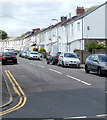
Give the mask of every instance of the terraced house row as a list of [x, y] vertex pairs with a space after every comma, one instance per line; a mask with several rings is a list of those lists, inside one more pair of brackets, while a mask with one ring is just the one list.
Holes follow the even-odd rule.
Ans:
[[101, 5], [90, 11], [86, 12], [85, 11], [83, 7], [77, 7], [76, 11], [76, 15], [68, 18], [64, 16], [61, 17], [61, 21], [56, 24], [50, 26], [46, 28], [41, 30], [39, 28], [33, 29], [30, 33], [29, 31], [25, 37], [23, 37], [13, 38], [8, 41], [5, 40], [3, 44], [5, 48], [13, 48], [19, 50], [32, 50], [32, 47], [36, 46], [38, 49], [43, 48], [45, 48], [47, 52], [59, 51], [62, 52], [72, 52], [76, 49], [83, 50], [85, 49], [85, 45], [89, 42], [93, 40], [98, 42], [107, 40], [107, 2], [105, 2], [105, 3]]

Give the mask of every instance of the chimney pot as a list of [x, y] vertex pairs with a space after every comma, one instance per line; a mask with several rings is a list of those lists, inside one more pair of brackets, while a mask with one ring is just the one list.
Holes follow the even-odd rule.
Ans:
[[67, 17], [63, 16], [61, 16], [61, 22], [67, 20]]
[[40, 28], [35, 28], [37, 29], [33, 29], [33, 32], [37, 32], [40, 31]]
[[85, 13], [84, 7], [78, 7], [77, 5], [76, 13], [77, 15]]

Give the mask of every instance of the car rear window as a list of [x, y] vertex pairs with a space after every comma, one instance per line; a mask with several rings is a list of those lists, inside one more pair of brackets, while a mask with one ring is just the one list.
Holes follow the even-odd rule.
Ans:
[[15, 55], [15, 53], [11, 52], [6, 52], [2, 54], [6, 56]]
[[37, 53], [30, 53], [33, 54], [39, 54]]
[[64, 57], [71, 58], [77, 58], [77, 55], [70, 53], [64, 53]]

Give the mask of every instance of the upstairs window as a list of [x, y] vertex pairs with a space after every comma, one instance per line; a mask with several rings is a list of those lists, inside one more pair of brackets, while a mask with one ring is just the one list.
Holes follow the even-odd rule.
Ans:
[[78, 22], [77, 25], [77, 30], [80, 31], [80, 22]]

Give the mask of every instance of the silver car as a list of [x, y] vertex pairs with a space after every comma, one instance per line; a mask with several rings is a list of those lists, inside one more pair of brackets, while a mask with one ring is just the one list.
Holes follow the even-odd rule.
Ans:
[[62, 52], [59, 57], [58, 61], [58, 65], [61, 65], [63, 67], [67, 66], [70, 67], [80, 67], [80, 60], [76, 54], [74, 53]]
[[107, 54], [94, 54], [90, 55], [86, 60], [85, 65], [85, 72], [88, 73], [91, 71], [97, 72], [97, 74], [101, 76], [103, 74], [107, 74]]
[[32, 51], [28, 53], [28, 57], [26, 57], [30, 60], [32, 59], [36, 60], [40, 60], [40, 53], [33, 51]]

